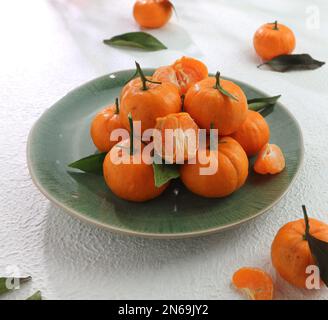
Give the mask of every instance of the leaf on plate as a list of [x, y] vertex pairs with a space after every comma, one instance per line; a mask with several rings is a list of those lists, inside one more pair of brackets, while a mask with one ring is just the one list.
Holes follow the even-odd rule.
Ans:
[[42, 300], [42, 298], [41, 291], [38, 291], [36, 292], [32, 295], [25, 300]]
[[323, 241], [316, 238], [310, 234], [310, 227], [308, 218], [305, 206], [303, 205], [302, 207], [306, 226], [306, 230], [305, 237], [308, 242], [312, 256], [314, 260], [320, 271], [320, 277], [327, 287], [328, 287], [328, 243]]
[[141, 32], [130, 32], [124, 34], [118, 35], [111, 38], [103, 41], [106, 44], [112, 46], [125, 47], [136, 48], [149, 51], [156, 51], [166, 49], [168, 48], [165, 45], [149, 33]]
[[154, 162], [153, 165], [155, 184], [156, 187], [160, 187], [166, 183], [171, 180], [179, 177], [180, 176], [178, 168], [178, 166], [173, 164], [158, 164]]
[[281, 96], [282, 95], [276, 95], [278, 96], [266, 97], [250, 99], [247, 100], [249, 109], [254, 111], [258, 111], [271, 106], [274, 106], [275, 104]]
[[267, 65], [276, 71], [283, 72], [293, 70], [313, 70], [318, 68], [325, 64], [325, 62], [319, 61], [314, 59], [308, 54], [291, 54], [287, 55], [281, 55], [259, 65], [258, 67], [265, 65]]
[[17, 278], [11, 277], [7, 277], [9, 278], [4, 277], [0, 278], [0, 294], [4, 294], [4, 293], [8, 292], [13, 289], [17, 286], [23, 283], [25, 283], [31, 280], [32, 279], [29, 275], [28, 277]]
[[103, 162], [107, 153], [108, 152], [102, 152], [104, 153], [99, 153], [92, 155], [86, 157], [76, 161], [68, 165], [68, 167], [78, 169], [85, 172], [90, 173], [94, 173], [101, 174], [103, 169]]

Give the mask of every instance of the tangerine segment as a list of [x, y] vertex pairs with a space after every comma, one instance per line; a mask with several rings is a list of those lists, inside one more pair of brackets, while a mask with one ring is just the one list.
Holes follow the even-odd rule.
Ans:
[[175, 70], [174, 69], [172, 66], [163, 66], [156, 69], [152, 77], [152, 80], [158, 82], [168, 82], [174, 84], [179, 90], [180, 92], [180, 87]]
[[200, 61], [193, 58], [183, 56], [182, 58], [177, 60], [172, 66], [176, 73], [176, 76], [181, 89], [181, 94], [185, 94], [190, 87], [195, 83], [208, 77], [208, 70], [205, 64]]
[[274, 289], [273, 282], [271, 278], [267, 273], [260, 269], [256, 268], [244, 267], [235, 272], [232, 279], [232, 282], [235, 287], [245, 293], [250, 299], [255, 300], [273, 300], [273, 295]]
[[254, 169], [256, 173], [263, 174], [276, 174], [281, 172], [285, 167], [285, 159], [283, 154], [278, 145], [266, 143], [260, 151], [254, 165]]
[[185, 160], [195, 158], [198, 146], [198, 131], [199, 129], [197, 125], [187, 112], [181, 112], [179, 113], [174, 113], [164, 117], [157, 118], [155, 129], [157, 129], [159, 135], [154, 134], [154, 146], [156, 153], [160, 155], [168, 162], [182, 162]]

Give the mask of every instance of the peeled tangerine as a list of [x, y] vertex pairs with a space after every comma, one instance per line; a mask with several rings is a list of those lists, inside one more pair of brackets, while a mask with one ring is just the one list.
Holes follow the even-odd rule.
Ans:
[[154, 135], [154, 148], [157, 154], [170, 163], [174, 163], [176, 162], [180, 163], [188, 159], [194, 158], [196, 155], [198, 144], [198, 127], [188, 113], [183, 112], [179, 113], [169, 114], [168, 116], [157, 118], [155, 129], [159, 130]]
[[[191, 192], [204, 197], [214, 198], [227, 196], [240, 188], [245, 182], [248, 175], [248, 159], [245, 152], [238, 142], [230, 137], [225, 137], [220, 139], [217, 149], [203, 148], [198, 149], [196, 159], [196, 163], [186, 163], [181, 166], [180, 171], [180, 177], [183, 183]], [[202, 169], [210, 170], [212, 167], [211, 171], [206, 172]], [[207, 163], [204, 161], [200, 159], [208, 159]]]
[[283, 154], [280, 148], [276, 145], [267, 143], [267, 144], [263, 146], [257, 157], [254, 166], [255, 173], [256, 172], [260, 174], [276, 174], [281, 172], [285, 167], [285, 159]]
[[250, 299], [255, 300], [273, 300], [273, 295], [274, 289], [273, 282], [271, 278], [267, 273], [260, 269], [254, 268], [244, 267], [235, 272], [233, 276], [232, 281], [233, 285], [239, 290], [246, 294]]
[[173, 84], [179, 88], [180, 94], [185, 94], [191, 86], [195, 83], [208, 77], [208, 70], [205, 64], [198, 60], [193, 58], [183, 56], [183, 57], [175, 61], [172, 65], [168, 66], [164, 66], [157, 69], [156, 70], [153, 75], [153, 79], [156, 81], [169, 82]]

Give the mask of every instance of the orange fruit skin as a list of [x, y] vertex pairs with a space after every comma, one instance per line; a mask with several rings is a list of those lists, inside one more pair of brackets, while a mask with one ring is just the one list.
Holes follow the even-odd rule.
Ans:
[[[237, 141], [230, 137], [225, 137], [220, 140], [217, 151], [213, 150], [201, 148], [197, 152], [196, 164], [188, 163], [183, 164], [180, 168], [180, 177], [185, 186], [192, 192], [203, 197], [214, 198], [224, 197], [229, 195], [240, 188], [245, 182], [248, 175], [248, 159], [246, 153]], [[209, 157], [210, 161], [214, 161], [218, 163], [218, 169], [214, 175], [200, 175], [200, 168], [207, 168], [209, 164], [201, 164], [198, 160], [200, 156], [205, 156]]]
[[[117, 151], [122, 155], [122, 147], [129, 148], [131, 140], [127, 139], [114, 146], [106, 156], [103, 165], [103, 172], [105, 181], [108, 186], [115, 195], [125, 200], [137, 202], [142, 202], [150, 200], [157, 197], [168, 187], [169, 183], [165, 184], [159, 188], [155, 186], [154, 174], [152, 165], [145, 163], [142, 159], [141, 163], [132, 163], [133, 159], [137, 157], [139, 153], [136, 153], [131, 156], [128, 152], [123, 153], [123, 157], [126, 158], [126, 162], [130, 159], [130, 163], [117, 163], [116, 159], [118, 159]], [[141, 151], [144, 148], [142, 143]]]
[[282, 24], [278, 24], [278, 30], [273, 30], [274, 24], [268, 23], [261, 26], [255, 33], [253, 39], [253, 43], [256, 53], [265, 61], [270, 60], [280, 55], [292, 53], [294, 49], [296, 44], [296, 40], [294, 34], [291, 29], [286, 26]]
[[253, 300], [272, 300], [273, 298], [274, 288], [272, 279], [267, 273], [260, 269], [256, 268], [244, 267], [235, 272], [233, 276], [232, 281], [233, 285], [238, 289], [243, 291]]
[[268, 124], [260, 113], [252, 110], [248, 110], [246, 119], [238, 129], [238, 130], [233, 133], [231, 137], [238, 141], [245, 151], [248, 156], [252, 156], [258, 153], [265, 144], [269, 142], [270, 136], [270, 130]]
[[260, 174], [276, 174], [282, 172], [285, 167], [285, 159], [283, 154], [278, 145], [272, 144], [267, 143], [263, 146], [258, 155], [255, 161], [254, 166], [254, 171]]
[[147, 129], [154, 128], [158, 117], [163, 117], [171, 113], [176, 113], [181, 111], [181, 100], [178, 88], [174, 85], [170, 83], [155, 84], [151, 83], [147, 83], [148, 90], [142, 90], [142, 83], [139, 77], [129, 82], [122, 90], [120, 104], [120, 119], [123, 126], [127, 129], [129, 129], [128, 115], [130, 112], [134, 121], [141, 121], [141, 129], [142, 133]]
[[237, 101], [221, 93], [218, 89], [214, 88], [217, 80], [212, 76], [194, 84], [187, 92], [184, 102], [184, 110], [190, 114], [200, 128], [203, 128], [209, 130], [212, 122], [215, 129], [219, 129], [219, 134], [224, 136], [229, 135], [238, 130], [242, 123], [246, 120], [248, 107], [246, 96], [240, 87], [231, 81], [221, 79], [221, 86], [231, 94], [232, 94], [239, 100]]
[[182, 94], [185, 94], [192, 85], [208, 77], [208, 70], [205, 64], [198, 60], [190, 57], [183, 56], [183, 57], [175, 61], [172, 66], [176, 73], [176, 75], [180, 88]]
[[[182, 160], [186, 160], [189, 158], [195, 158], [198, 146], [198, 126], [190, 116], [189, 114], [184, 112], [179, 113], [170, 114], [166, 116], [161, 118], [157, 118], [155, 128], [161, 132], [161, 137], [154, 136], [154, 148], [157, 154], [161, 155], [163, 159], [175, 163], [177, 159], [176, 151], [176, 147], [178, 147], [184, 143], [184, 148], [181, 152], [181, 156], [183, 152]], [[181, 129], [182, 136], [173, 136], [173, 141], [172, 142], [164, 140], [166, 139], [165, 132], [168, 129]], [[188, 145], [186, 140], [187, 140], [188, 135], [185, 130], [188, 130], [194, 132], [194, 138], [195, 136], [194, 144]], [[173, 154], [171, 151], [173, 148]]]
[[111, 141], [110, 138], [111, 133], [116, 129], [122, 128], [122, 126], [119, 115], [115, 113], [116, 109], [115, 104], [104, 109], [97, 113], [93, 120], [91, 124], [90, 132], [93, 142], [97, 148], [101, 152], [107, 152], [119, 141]]
[[[285, 225], [280, 229], [275, 237], [271, 247], [271, 255], [273, 266], [282, 278], [291, 284], [299, 288], [306, 288], [306, 280], [309, 274], [306, 274], [306, 268], [310, 265], [314, 265], [315, 263], [312, 257], [308, 243], [303, 237], [305, 233], [305, 225], [304, 218], [296, 221], [290, 222]], [[328, 242], [328, 225], [315, 219], [309, 219], [310, 229], [310, 234], [315, 237], [323, 241]]]
[[141, 27], [146, 28], [159, 28], [163, 26], [168, 22], [172, 15], [173, 5], [167, 0], [139, 0], [135, 2], [133, 9], [133, 15], [136, 21]]

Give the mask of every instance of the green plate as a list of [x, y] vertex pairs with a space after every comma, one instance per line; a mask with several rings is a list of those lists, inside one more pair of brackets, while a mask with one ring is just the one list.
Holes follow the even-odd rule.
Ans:
[[[158, 198], [145, 203], [133, 203], [122, 200], [113, 195], [106, 186], [102, 176], [88, 174], [68, 169], [67, 164], [91, 154], [96, 151], [89, 134], [90, 121], [98, 111], [115, 100], [124, 84], [133, 74], [135, 70], [127, 70], [100, 77], [79, 87], [68, 94], [44, 113], [31, 130], [28, 141], [27, 157], [30, 173], [35, 184], [47, 198], [73, 215], [85, 221], [110, 230], [127, 234], [161, 238], [174, 238], [203, 235], [216, 232], [239, 225], [265, 212], [281, 199], [293, 182], [300, 168], [303, 157], [303, 145], [301, 131], [296, 121], [286, 108], [278, 103], [274, 111], [266, 117], [271, 129], [271, 142], [280, 145], [286, 159], [286, 168], [282, 173], [272, 176], [255, 175], [251, 167], [248, 181], [241, 189], [230, 196], [222, 199], [207, 199], [194, 195], [184, 188], [179, 181], [174, 181], [168, 189]], [[246, 84], [233, 80], [242, 87], [248, 98], [261, 97], [267, 95]], [[147, 74], [151, 74], [154, 70], [146, 69]]]

